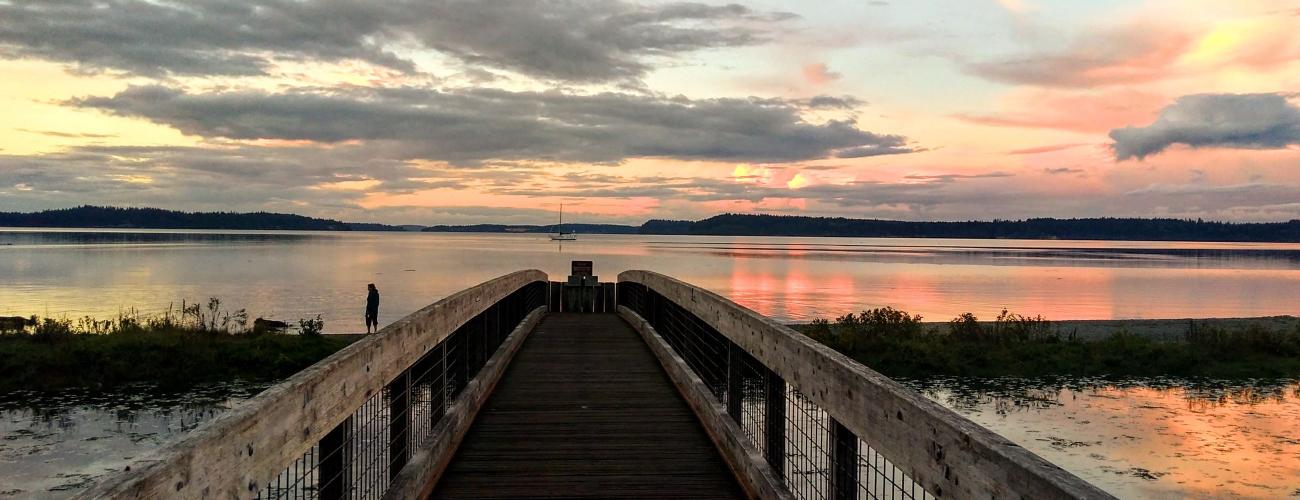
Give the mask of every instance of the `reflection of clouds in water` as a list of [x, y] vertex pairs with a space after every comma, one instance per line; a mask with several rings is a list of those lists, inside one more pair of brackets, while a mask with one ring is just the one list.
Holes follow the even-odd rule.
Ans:
[[73, 390], [44, 394], [21, 392], [5, 394], [0, 401], [0, 461], [5, 464], [5, 490], [11, 495], [42, 497], [65, 497], [85, 488], [103, 475], [139, 461], [145, 455], [175, 437], [191, 430], [261, 391], [268, 384], [235, 382], [202, 386], [185, 393], [157, 391], [143, 384], [107, 393]]
[[1014, 379], [935, 378], [923, 380], [901, 380], [904, 384], [1112, 492], [1120, 497], [1241, 495], [1251, 497], [1276, 497], [1291, 494], [1295, 477], [1300, 477], [1300, 426], [1300, 381], [1251, 381], [1241, 382], [1163, 378], [1110, 381], [1102, 379]]
[[[230, 309], [246, 309], [252, 317], [294, 320], [322, 314], [328, 333], [363, 332], [364, 283], [376, 282], [384, 293], [380, 322], [395, 320], [450, 293], [520, 268], [540, 268], [557, 278], [567, 275], [570, 259], [594, 260], [599, 275], [608, 280], [625, 269], [649, 269], [696, 283], [782, 321], [807, 321], [888, 305], [941, 321], [969, 311], [986, 318], [1005, 308], [1054, 320], [1083, 319], [1259, 316], [1295, 313], [1293, 297], [1300, 293], [1300, 262], [1240, 258], [1226, 263], [1207, 258], [1161, 257], [1158, 267], [1152, 259], [1084, 259], [1079, 253], [1136, 253], [1144, 249], [1265, 250], [1300, 253], [1300, 245], [1196, 244], [1125, 242], [717, 237], [616, 235], [587, 235], [559, 251], [545, 235], [469, 233], [234, 233], [194, 232], [105, 231], [105, 238], [167, 237], [180, 242], [48, 244], [41, 246], [0, 246], [0, 283], [14, 284], [0, 289], [0, 314], [110, 318], [127, 309], [149, 314], [164, 312], [168, 304], [218, 297]], [[24, 238], [81, 238], [58, 232], [26, 231]], [[1016, 255], [1035, 252], [1056, 253], [1081, 249], [1065, 257], [1021, 258]], [[83, 230], [69, 233], [95, 239], [100, 232]], [[1, 237], [19, 231], [0, 230]]]

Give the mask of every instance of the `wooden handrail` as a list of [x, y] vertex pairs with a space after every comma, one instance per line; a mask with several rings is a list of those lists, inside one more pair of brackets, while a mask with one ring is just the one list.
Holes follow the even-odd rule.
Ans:
[[775, 321], [705, 289], [655, 272], [636, 270], [619, 273], [618, 281], [641, 284], [696, 316], [768, 368], [901, 469], [927, 491], [937, 496], [956, 498], [1032, 498], [1037, 499], [1112, 498], [1109, 494], [1033, 453], [847, 357]]
[[351, 415], [360, 405], [468, 321], [527, 284], [548, 279], [546, 274], [535, 269], [504, 275], [446, 297], [333, 354], [200, 427], [151, 456], [147, 465], [106, 478], [77, 498], [142, 498], [146, 499], [201, 498], [249, 498], [338, 425]]

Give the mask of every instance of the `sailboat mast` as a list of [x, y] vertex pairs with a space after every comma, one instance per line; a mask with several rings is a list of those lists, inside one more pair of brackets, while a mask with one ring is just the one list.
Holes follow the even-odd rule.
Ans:
[[563, 220], [563, 205], [561, 202], [559, 213], [559, 223], [557, 226], [557, 234], [563, 234], [563, 226], [562, 228]]

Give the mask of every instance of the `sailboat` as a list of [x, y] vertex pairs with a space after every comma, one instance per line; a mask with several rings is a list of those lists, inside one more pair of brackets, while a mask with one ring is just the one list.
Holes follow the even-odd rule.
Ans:
[[557, 233], [550, 236], [550, 239], [556, 241], [576, 241], [577, 238], [575, 233], [565, 233], [563, 230], [563, 204], [560, 205], [559, 219], [559, 223], [557, 226]]

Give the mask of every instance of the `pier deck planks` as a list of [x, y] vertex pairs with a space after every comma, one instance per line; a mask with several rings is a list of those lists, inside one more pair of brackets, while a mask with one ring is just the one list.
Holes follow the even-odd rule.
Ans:
[[616, 314], [575, 314], [553, 313], [546, 316], [529, 337], [471, 427], [433, 493], [434, 498], [472, 499], [477, 498], [744, 498], [744, 492], [699, 423], [639, 336]]

